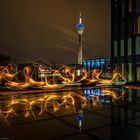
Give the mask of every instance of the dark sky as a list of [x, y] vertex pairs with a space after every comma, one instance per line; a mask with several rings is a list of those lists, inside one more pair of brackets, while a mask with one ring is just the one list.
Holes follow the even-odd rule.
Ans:
[[83, 12], [82, 13], [83, 22], [85, 25], [85, 29], [83, 35], [83, 52], [84, 58], [90, 58], [103, 57], [110, 56], [110, 47], [111, 43], [110, 38], [111, 25], [110, 8], [110, 0], [0, 0], [0, 54], [8, 54], [15, 60], [19, 62], [24, 61], [30, 61], [36, 59], [41, 59], [45, 61], [53, 60], [58, 63], [77, 63], [78, 39], [78, 35], [75, 27], [78, 22], [79, 15], [79, 11]]

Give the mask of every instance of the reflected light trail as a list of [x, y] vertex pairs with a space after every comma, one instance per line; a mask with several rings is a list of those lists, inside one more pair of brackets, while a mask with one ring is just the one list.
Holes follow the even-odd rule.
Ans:
[[[102, 100], [102, 97], [99, 95], [88, 94], [87, 96], [83, 96], [86, 94], [78, 94], [74, 92], [65, 92], [61, 94], [54, 93], [56, 94], [45, 94], [37, 96], [21, 96], [20, 98], [16, 97], [11, 97], [11, 99], [3, 101], [0, 102], [0, 114], [1, 114], [6, 117], [4, 118], [13, 117], [17, 117], [19, 116], [19, 112], [21, 112], [25, 118], [29, 118], [31, 117], [36, 118], [36, 114], [34, 111], [35, 107], [39, 109], [38, 114], [38, 116], [40, 116], [47, 112], [51, 110], [51, 112], [71, 112], [76, 113], [76, 107], [79, 106], [79, 108], [84, 109], [88, 109], [89, 106], [96, 107], [102, 107], [103, 104], [101, 100]], [[105, 94], [106, 96], [110, 96], [112, 101], [115, 103], [115, 101], [122, 100], [123, 100], [123, 98], [125, 93], [123, 90], [121, 94], [119, 94], [115, 91], [114, 90], [105, 88], [106, 89], [101, 89], [101, 94]], [[3, 103], [4, 101], [4, 105]]]

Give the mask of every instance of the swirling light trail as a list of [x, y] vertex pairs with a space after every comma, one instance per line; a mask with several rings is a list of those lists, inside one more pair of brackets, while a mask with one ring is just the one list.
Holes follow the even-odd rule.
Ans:
[[[38, 81], [34, 79], [33, 74], [34, 70], [31, 69], [31, 67], [24, 67], [23, 71], [20, 70], [18, 71], [16, 66], [14, 66], [11, 64], [10, 64], [6, 66], [0, 66], [0, 81], [5, 81], [5, 86], [6, 88], [15, 89], [26, 89], [30, 87], [34, 88], [51, 89], [55, 89], [59, 88], [72, 84], [76, 84], [82, 82], [86, 83], [87, 84], [95, 83], [106, 84], [112, 84], [115, 79], [115, 78], [119, 76], [122, 80], [126, 80], [125, 79], [120, 72], [116, 71], [113, 72], [113, 74], [112, 79], [101, 79], [100, 76], [102, 74], [102, 70], [96, 69], [95, 68], [92, 72], [92, 76], [90, 79], [88, 71], [85, 69], [82, 70], [82, 74], [79, 80], [76, 77], [76, 72], [75, 67], [63, 66], [63, 72], [59, 69], [54, 71], [52, 74], [52, 78], [49, 78], [49, 74], [46, 73], [44, 79], [41, 79], [41, 81]], [[19, 80], [18, 75], [20, 73], [22, 74], [24, 78], [23, 79], [25, 80]], [[50, 67], [49, 69], [51, 69]]]

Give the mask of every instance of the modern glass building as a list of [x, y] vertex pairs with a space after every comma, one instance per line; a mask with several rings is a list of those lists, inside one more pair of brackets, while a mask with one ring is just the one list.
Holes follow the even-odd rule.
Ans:
[[110, 59], [108, 58], [99, 58], [95, 59], [87, 59], [83, 60], [83, 67], [89, 70], [98, 69], [103, 69], [101, 70], [106, 71], [110, 65]]
[[112, 0], [111, 6], [111, 10], [112, 16], [111, 15], [112, 25], [112, 31], [111, 52], [112, 68], [119, 67], [121, 67], [123, 72], [125, 73], [126, 71], [127, 75], [128, 82], [140, 82], [140, 0]]

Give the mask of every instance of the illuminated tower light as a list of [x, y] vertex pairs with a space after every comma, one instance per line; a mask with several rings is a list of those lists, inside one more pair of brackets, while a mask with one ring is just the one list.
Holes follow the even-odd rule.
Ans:
[[83, 23], [82, 22], [82, 18], [81, 13], [80, 11], [79, 22], [76, 26], [77, 32], [78, 30], [79, 38], [79, 43], [78, 56], [78, 64], [81, 64], [82, 65], [83, 56], [82, 43], [82, 35], [85, 27]]

